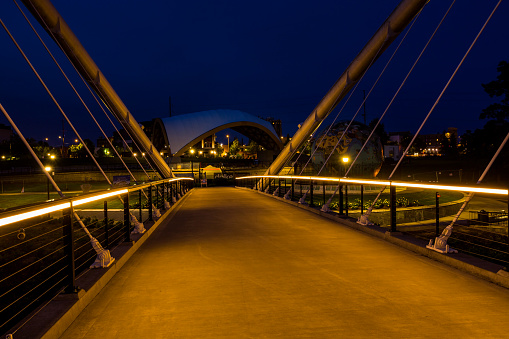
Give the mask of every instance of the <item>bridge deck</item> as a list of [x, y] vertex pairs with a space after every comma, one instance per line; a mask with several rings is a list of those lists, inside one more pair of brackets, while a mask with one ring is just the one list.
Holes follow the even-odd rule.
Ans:
[[316, 215], [250, 191], [227, 188], [195, 189], [170, 221], [163, 223], [64, 334], [63, 338], [189, 338], [226, 337], [230, 338], [261, 337], [309, 338], [376, 337], [508, 337], [509, 291], [360, 232], [345, 227]]

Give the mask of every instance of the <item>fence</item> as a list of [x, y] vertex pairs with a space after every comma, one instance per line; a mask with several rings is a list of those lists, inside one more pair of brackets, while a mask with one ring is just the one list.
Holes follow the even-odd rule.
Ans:
[[[76, 277], [95, 265], [105, 267], [111, 260], [102, 256], [101, 248], [109, 250], [121, 243], [131, 241], [132, 233], [144, 232], [138, 221], [152, 222], [157, 215], [157, 210], [168, 207], [186, 193], [193, 182], [191, 178], [175, 178], [156, 181], [141, 185], [137, 185], [39, 204], [0, 214], [0, 333], [4, 333], [44, 303], [63, 291], [67, 293], [77, 292]], [[82, 227], [79, 219], [87, 228]]]
[[[391, 232], [403, 232], [427, 241], [436, 237], [448, 226], [465, 201], [466, 192], [474, 192], [498, 196], [508, 196], [508, 190], [477, 187], [465, 187], [430, 184], [418, 184], [414, 182], [387, 181], [341, 178], [298, 176], [248, 176], [237, 178], [237, 185], [260, 191], [293, 201], [298, 201], [313, 208], [321, 208], [330, 198], [335, 190], [337, 191], [329, 206], [327, 213], [335, 214], [340, 218], [359, 218], [373, 205], [373, 209], [369, 214], [369, 220]], [[509, 200], [504, 204], [500, 205], [499, 199], [493, 199], [493, 206], [497, 205], [503, 209], [496, 211], [487, 211], [481, 210], [464, 212], [454, 225], [454, 231], [448, 240], [449, 245], [456, 249], [503, 266], [509, 266], [509, 230], [507, 213]], [[376, 204], [372, 205], [374, 198], [382, 190], [381, 195]], [[425, 198], [424, 204], [413, 198], [420, 196]]]

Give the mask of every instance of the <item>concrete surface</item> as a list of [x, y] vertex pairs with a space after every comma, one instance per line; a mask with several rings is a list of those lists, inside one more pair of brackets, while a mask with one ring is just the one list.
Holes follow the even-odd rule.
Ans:
[[508, 290], [419, 255], [380, 239], [340, 225], [332, 221], [255, 192], [230, 188], [206, 188], [194, 190], [171, 219], [162, 223], [65, 332], [62, 338], [348, 338], [382, 337], [387, 338], [422, 338], [427, 337], [496, 338], [509, 337], [509, 294]]

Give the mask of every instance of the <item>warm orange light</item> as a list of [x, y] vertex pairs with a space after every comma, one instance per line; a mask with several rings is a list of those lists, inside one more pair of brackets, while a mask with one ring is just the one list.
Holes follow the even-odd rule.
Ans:
[[128, 189], [124, 189], [122, 190], [116, 191], [98, 195], [77, 200], [73, 202], [73, 206], [75, 206], [80, 205], [85, 203], [103, 199], [112, 196], [123, 194], [128, 192]]
[[398, 182], [384, 181], [360, 179], [334, 178], [330, 177], [296, 176], [259, 175], [261, 176], [248, 176], [235, 178], [239, 180], [245, 179], [268, 178], [292, 179], [307, 180], [322, 181], [335, 182], [348, 183], [372, 185], [385, 186], [414, 187], [416, 188], [431, 189], [449, 191], [456, 191], [469, 192], [484, 193], [504, 195], [509, 195], [509, 190], [505, 189], [498, 189], [482, 187], [451, 186], [446, 185], [424, 184], [418, 184], [411, 182]]
[[47, 166], [44, 168], [46, 172], [49, 172], [53, 169], [49, 166]]
[[0, 226], [2, 226], [16, 222], [24, 220], [38, 216], [50, 213], [56, 211], [68, 208], [70, 208], [71, 204], [69, 203], [64, 203], [62, 204], [57, 205], [50, 207], [44, 208], [37, 210], [16, 215], [4, 218], [0, 218]]

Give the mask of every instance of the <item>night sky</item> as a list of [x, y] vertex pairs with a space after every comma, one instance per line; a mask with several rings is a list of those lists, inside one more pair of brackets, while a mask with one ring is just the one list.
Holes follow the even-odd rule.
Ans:
[[[399, 0], [331, 1], [157, 1], [107, 0], [77, 1], [53, 0], [54, 5], [73, 30], [138, 122], [169, 116], [169, 95], [172, 99], [173, 114], [183, 114], [212, 109], [238, 109], [257, 116], [282, 119], [284, 134], [292, 135], [396, 6]], [[408, 131], [415, 132], [497, 1], [493, 0], [458, 0], [383, 122], [387, 131]], [[449, 127], [457, 127], [460, 134], [483, 126], [484, 122], [478, 119], [481, 110], [494, 101], [483, 90], [480, 84], [495, 80], [497, 63], [509, 59], [509, 31], [507, 22], [509, 2], [502, 3], [428, 122], [422, 133], [439, 133]], [[24, 136], [57, 141], [62, 129], [61, 115], [3, 30], [0, 34], [0, 101], [21, 128]], [[84, 138], [96, 139], [101, 134], [66, 83], [12, 1], [0, 1], [0, 16], [22, 47]], [[423, 11], [386, 72], [368, 100], [366, 106], [368, 122], [381, 114], [417, 56], [452, 1], [431, 0]], [[400, 40], [402, 34], [368, 72], [339, 119], [350, 119], [361, 104], [364, 90], [368, 91]], [[21, 5], [39, 31], [99, 120], [103, 122], [105, 118], [54, 43]], [[226, 142], [226, 138], [219, 132], [217, 141]], [[104, 127], [110, 135], [113, 128], [104, 123]], [[324, 123], [332, 122], [337, 110]], [[67, 137], [75, 138], [67, 127]]]

